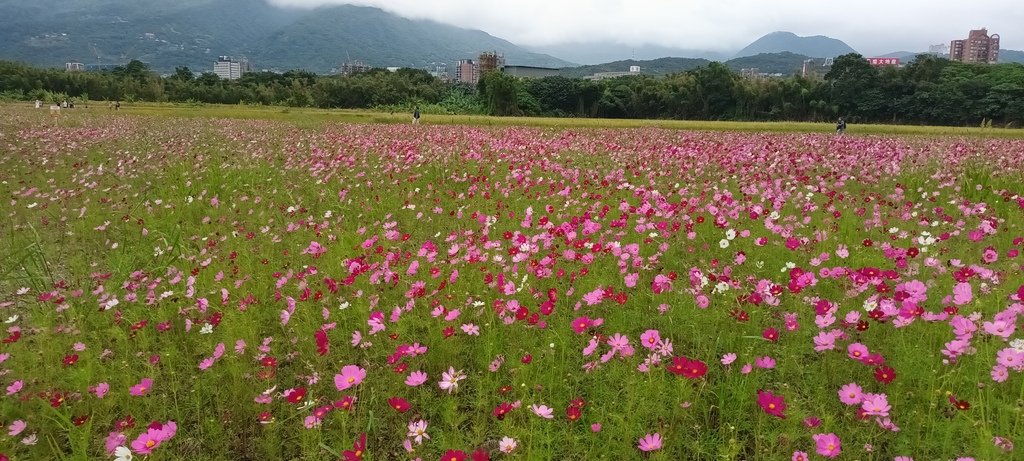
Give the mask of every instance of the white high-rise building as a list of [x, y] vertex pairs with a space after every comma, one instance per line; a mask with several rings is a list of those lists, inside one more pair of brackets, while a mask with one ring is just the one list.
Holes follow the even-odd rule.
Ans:
[[234, 80], [238, 79], [247, 72], [249, 71], [249, 66], [248, 62], [245, 58], [237, 59], [233, 57], [225, 56], [220, 56], [214, 64], [213, 72], [223, 79]]

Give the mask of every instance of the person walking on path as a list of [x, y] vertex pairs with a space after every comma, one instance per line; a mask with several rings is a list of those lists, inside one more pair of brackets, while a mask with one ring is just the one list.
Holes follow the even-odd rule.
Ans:
[[418, 125], [420, 120], [420, 112], [418, 106], [416, 106], [414, 110], [413, 117], [413, 122], [411, 122], [415, 125]]
[[844, 119], [843, 118], [839, 118], [836, 128], [837, 135], [838, 134], [842, 134], [845, 132], [846, 128], [846, 123]]

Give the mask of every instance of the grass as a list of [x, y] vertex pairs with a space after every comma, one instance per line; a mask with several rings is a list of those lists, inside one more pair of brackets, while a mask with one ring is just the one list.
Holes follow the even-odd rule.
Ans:
[[[811, 434], [836, 432], [843, 440], [842, 459], [888, 460], [900, 454], [926, 460], [972, 455], [985, 460], [1016, 460], [991, 442], [996, 435], [1024, 445], [1024, 377], [1014, 370], [1003, 384], [992, 381], [988, 373], [1006, 342], [979, 329], [1006, 308], [1022, 277], [1019, 260], [1007, 256], [1024, 232], [1020, 207], [1022, 143], [964, 131], [965, 139], [875, 136], [833, 136], [809, 125], [666, 122], [668, 129], [561, 131], [555, 123], [585, 123], [588, 129], [655, 122], [546, 119], [452, 118], [452, 126], [408, 126], [398, 114], [218, 106], [129, 105], [116, 114], [97, 108], [69, 111], [56, 120], [37, 110], [0, 106], [0, 183], [5, 221], [0, 229], [0, 308], [23, 337], [1, 347], [4, 388], [20, 379], [25, 388], [0, 399], [0, 452], [19, 459], [108, 459], [103, 440], [130, 414], [137, 423], [124, 431], [130, 443], [152, 421], [177, 421], [179, 431], [148, 459], [336, 459], [362, 431], [368, 435], [367, 460], [438, 459], [445, 450], [486, 448], [497, 459], [789, 459], [797, 449], [815, 455]], [[791, 289], [787, 263], [812, 272], [824, 267], [894, 269], [886, 288], [917, 279], [928, 285], [926, 310], [940, 313], [954, 287], [952, 260], [993, 270], [997, 276], [971, 278], [975, 299], [959, 312], [979, 314], [971, 353], [948, 365], [939, 351], [953, 338], [949, 322], [916, 320], [904, 328], [867, 318], [863, 302], [882, 290], [880, 284], [819, 276], [814, 285]], [[638, 340], [650, 328], [673, 342], [674, 354], [706, 361], [708, 374], [692, 381], [657, 368], [646, 374], [636, 369], [648, 353]], [[851, 382], [888, 396], [899, 432], [886, 431], [838, 401], [837, 388]], [[610, 348], [604, 343], [591, 357], [581, 354], [593, 335], [627, 334], [637, 353], [582, 371]], [[845, 346], [855, 340], [882, 354], [898, 376], [890, 385], [875, 381], [874, 369], [846, 357]], [[495, 301], [516, 302], [536, 314], [552, 289], [558, 298], [544, 328], [495, 312]], [[427, 419], [431, 438], [410, 455], [402, 446], [409, 421]], [[759, 388], [786, 397], [786, 419], [769, 416], [755, 402]], [[303, 426], [313, 410], [346, 396], [357, 398], [353, 411], [331, 410], [318, 427]], [[364, 383], [339, 392], [333, 376], [350, 363], [368, 370]], [[815, 325], [814, 297], [833, 301], [840, 321], [823, 329]], [[775, 305], [743, 302], [763, 282], [783, 287]], [[409, 367], [400, 373], [388, 359], [400, 344], [427, 345], [428, 353], [398, 360]], [[814, 352], [814, 336], [834, 328], [846, 332], [836, 351]], [[928, 247], [903, 269], [882, 247]], [[469, 375], [450, 396], [436, 385], [449, 366]], [[629, 297], [586, 306], [583, 295], [606, 286]], [[636, 449], [638, 438], [657, 431], [665, 438], [664, 449], [645, 454]], [[586, 334], [576, 335], [569, 324], [582, 314], [605, 322]], [[991, 216], [1002, 220], [995, 232], [976, 241], [968, 235]], [[587, 399], [581, 421], [568, 421], [565, 410], [577, 396]], [[671, 290], [656, 295], [650, 288], [657, 275], [676, 274]], [[127, 390], [146, 376], [155, 380], [147, 397], [130, 396]], [[777, 366], [741, 374], [741, 366], [767, 355]], [[499, 403], [520, 401], [522, 406], [500, 421], [491, 412]], [[425, 370], [431, 379], [419, 388], [403, 384], [412, 370]], [[300, 405], [286, 402], [282, 391], [302, 387], [310, 393]], [[205, 372], [197, 366], [223, 342], [227, 352]], [[313, 334], [328, 328], [330, 353], [319, 355]], [[408, 399], [413, 409], [401, 415], [386, 404], [394, 395]], [[369, 335], [370, 312], [382, 312], [386, 331]], [[851, 311], [868, 320], [863, 331], [840, 322]], [[763, 125], [792, 132], [769, 134], [728, 131], [730, 125], [749, 131]], [[393, 310], [406, 306], [416, 281], [426, 286], [393, 323]], [[553, 407], [553, 421], [531, 414], [533, 403]], [[929, 245], [918, 243], [922, 231], [952, 236]], [[503, 436], [520, 444], [510, 456], [496, 450]], [[328, 248], [321, 258], [302, 253], [313, 240]], [[345, 284], [356, 260], [373, 267]], [[947, 402], [950, 393], [973, 404], [966, 412]], [[636, 258], [590, 249], [614, 244]], [[998, 262], [980, 263], [985, 247], [998, 250]], [[499, 274], [521, 290], [506, 294], [496, 281]], [[102, 400], [89, 390], [103, 381], [112, 389]], [[16, 419], [29, 424], [18, 436], [5, 435]], [[751, 232], [721, 246], [727, 229]], [[778, 343], [762, 338], [769, 326], [782, 331]], [[797, 313], [799, 328], [786, 329], [785, 313]], [[785, 247], [789, 235], [808, 240], [795, 249]], [[730, 351], [740, 357], [731, 367], [718, 363]], [[373, 346], [352, 347], [353, 330]], [[779, 213], [778, 230], [764, 221], [773, 209]], [[463, 334], [462, 324], [478, 325], [480, 336]], [[553, 125], [487, 127], [520, 121]], [[631, 289], [623, 277], [632, 271], [640, 278]], [[500, 355], [505, 361], [495, 373], [487, 368]], [[803, 424], [808, 416], [822, 419], [815, 429]], [[698, 307], [698, 294], [710, 298], [708, 309]], [[588, 232], [581, 224], [588, 219], [601, 224]], [[549, 276], [536, 271], [551, 257]], [[254, 402], [270, 388], [271, 403]], [[291, 297], [296, 310], [282, 323]], [[938, 128], [924, 135], [958, 135]], [[575, 236], [556, 233], [563, 223]]]
[[[644, 128], [658, 128], [676, 130], [792, 133], [834, 133], [834, 123], [790, 122], [747, 122], [725, 121], [608, 119], [531, 117], [504, 117], [465, 115], [424, 114], [421, 123], [427, 125], [465, 125], [490, 127], [593, 128], [597, 129]], [[215, 118], [273, 120], [312, 128], [331, 123], [366, 123], [403, 124], [411, 122], [411, 114], [346, 109], [336, 110], [306, 108], [240, 105], [131, 103], [122, 105], [120, 113], [146, 116]], [[1024, 138], [1024, 129], [876, 124], [849, 124], [847, 135], [942, 136]], [[107, 111], [106, 106], [95, 102], [88, 111]]]

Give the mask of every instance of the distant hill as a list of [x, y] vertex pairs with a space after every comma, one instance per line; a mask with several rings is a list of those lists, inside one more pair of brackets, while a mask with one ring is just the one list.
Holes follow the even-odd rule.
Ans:
[[703, 50], [676, 48], [652, 45], [631, 46], [617, 43], [603, 42], [578, 43], [565, 43], [554, 45], [530, 47], [530, 50], [555, 56], [584, 65], [594, 65], [631, 59], [636, 60], [652, 60], [667, 57], [676, 57], [699, 58], [711, 60], [724, 60], [730, 57], [731, 53], [718, 52]]
[[0, 32], [0, 59], [17, 60], [44, 66], [62, 66], [66, 62], [123, 64], [134, 58], [145, 62], [158, 71], [169, 72], [177, 66], [189, 66], [195, 71], [209, 71], [218, 55], [247, 56], [257, 69], [271, 68], [282, 70], [298, 68], [325, 73], [350, 58], [375, 66], [427, 67], [436, 62], [451, 65], [458, 59], [476, 59], [480, 52], [492, 50], [503, 53], [509, 64], [562, 67], [572, 63], [531, 51], [477, 30], [463, 29], [430, 21], [405, 19], [379, 9], [346, 5], [324, 7], [312, 10], [279, 8], [261, 0], [53, 0], [0, 0], [0, 16], [4, 19]]
[[865, 56], [868, 57], [895, 58], [899, 58], [901, 62], [905, 63], [911, 61], [921, 54], [929, 54], [926, 52], [917, 52], [901, 51], [893, 52], [877, 56]]
[[[785, 75], [791, 75], [801, 72], [804, 61], [811, 58], [804, 55], [787, 52], [780, 53], [764, 53], [752, 56], [739, 57], [725, 62], [726, 65], [737, 72], [744, 68], [757, 68], [760, 73], [774, 74], [779, 73]], [[819, 59], [817, 63], [820, 67], [822, 61]]]
[[[710, 64], [711, 60], [696, 58], [661, 58], [652, 60], [627, 60], [563, 69], [561, 75], [569, 77], [581, 77], [603, 72], [627, 72], [631, 66], [641, 66], [641, 74], [658, 76], [688, 71]], [[765, 53], [753, 56], [732, 59], [724, 62], [726, 66], [738, 72], [745, 68], [757, 68], [760, 73], [791, 75], [801, 72], [804, 60], [812, 59], [807, 56], [785, 52], [783, 53]], [[823, 59], [813, 59], [811, 66], [822, 67]]]
[[1024, 64], [1024, 51], [1001, 49], [999, 56], [999, 63], [1020, 63]]
[[679, 58], [668, 57], [651, 60], [624, 60], [601, 64], [562, 69], [561, 75], [569, 77], [582, 77], [604, 72], [628, 72], [631, 66], [640, 66], [642, 75], [664, 75], [692, 70], [710, 63], [709, 60], [697, 58]]
[[843, 41], [824, 36], [817, 36], [801, 37], [789, 32], [771, 32], [760, 38], [738, 52], [735, 57], [744, 57], [767, 53], [775, 53], [788, 52], [816, 58], [834, 57], [857, 52]]

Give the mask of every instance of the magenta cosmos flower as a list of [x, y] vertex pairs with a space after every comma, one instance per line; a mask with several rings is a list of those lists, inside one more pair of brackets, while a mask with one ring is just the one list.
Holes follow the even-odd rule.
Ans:
[[343, 367], [340, 374], [335, 375], [335, 384], [338, 390], [342, 391], [360, 384], [364, 379], [366, 375], [366, 370], [355, 365], [348, 365]]
[[638, 440], [638, 449], [645, 452], [655, 451], [662, 448], [662, 439], [660, 433], [656, 433], [652, 434], [647, 434], [643, 437]]
[[757, 393], [757, 404], [768, 414], [783, 419], [785, 418], [784, 411], [786, 408], [783, 395], [775, 395], [767, 391], [759, 390]]
[[819, 454], [828, 458], [833, 458], [837, 456], [841, 453], [841, 442], [838, 436], [833, 433], [829, 433], [827, 434], [814, 434], [812, 437], [816, 444], [816, 452]]

